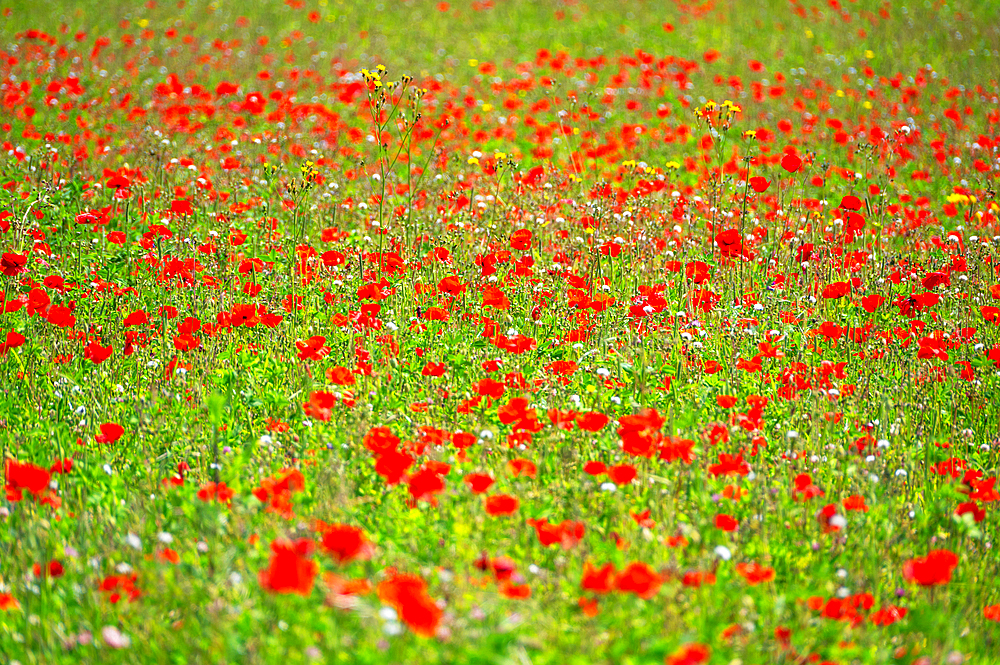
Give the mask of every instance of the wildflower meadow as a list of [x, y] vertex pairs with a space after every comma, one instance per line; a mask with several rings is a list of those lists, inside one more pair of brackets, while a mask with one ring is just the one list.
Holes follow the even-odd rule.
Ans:
[[507, 0], [67, 1], [6, 2], [0, 13], [0, 429], [5, 493], [0, 500], [0, 662], [21, 665], [147, 663], [731, 664], [1000, 663], [1000, 201], [1000, 4], [973, 0]]

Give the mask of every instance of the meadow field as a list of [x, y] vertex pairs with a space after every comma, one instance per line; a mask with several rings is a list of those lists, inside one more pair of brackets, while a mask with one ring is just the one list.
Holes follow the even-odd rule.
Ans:
[[893, 663], [924, 665], [1000, 662], [1000, 200], [1000, 4], [970, 0], [439, 1], [381, 0], [10, 2], [0, 8], [0, 427], [5, 491], [0, 503], [0, 662], [20, 665], [146, 663], [816, 664]]

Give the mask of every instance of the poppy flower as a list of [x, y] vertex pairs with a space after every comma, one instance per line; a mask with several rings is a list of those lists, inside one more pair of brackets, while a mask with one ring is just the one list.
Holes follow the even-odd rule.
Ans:
[[589, 562], [584, 564], [584, 569], [581, 584], [583, 589], [597, 593], [608, 593], [614, 589], [614, 583], [617, 573], [613, 563], [608, 563], [600, 569], [595, 569]]
[[736, 397], [728, 395], [721, 395], [716, 398], [717, 403], [720, 408], [726, 409], [730, 408], [736, 404]]
[[598, 601], [596, 598], [590, 599], [583, 597], [578, 599], [578, 605], [585, 616], [592, 618], [598, 614], [599, 610], [598, 605]]
[[224, 504], [228, 505], [235, 493], [233, 489], [227, 487], [226, 483], [220, 483], [208, 482], [201, 486], [196, 495], [198, 499], [205, 502], [209, 502], [214, 499]]
[[89, 360], [96, 364], [99, 364], [103, 362], [113, 354], [113, 348], [110, 344], [105, 347], [101, 346], [98, 342], [92, 341], [84, 348], [84, 358]]
[[127, 597], [130, 602], [134, 601], [141, 596], [141, 592], [136, 584], [137, 580], [137, 574], [133, 573], [128, 575], [111, 575], [104, 578], [98, 586], [98, 591], [109, 592], [109, 601], [113, 604], [118, 603], [123, 597]]
[[947, 286], [951, 286], [951, 280], [949, 274], [944, 272], [930, 272], [921, 281], [922, 286], [926, 289], [932, 289], [940, 285]]
[[943, 549], [930, 551], [927, 556], [914, 558], [906, 562], [903, 567], [903, 576], [907, 581], [914, 582], [922, 586], [944, 585], [950, 581], [952, 572], [959, 562], [958, 556], [949, 550]]
[[863, 497], [859, 495], [852, 495], [843, 500], [843, 504], [845, 511], [855, 511], [868, 512], [868, 508]]
[[313, 541], [306, 539], [300, 539], [294, 542], [280, 539], [271, 543], [272, 555], [268, 567], [259, 573], [259, 582], [264, 589], [271, 592], [283, 594], [292, 593], [308, 596], [311, 592], [318, 567], [316, 563], [306, 558], [313, 550]]
[[414, 462], [414, 458], [407, 454], [397, 450], [391, 449], [379, 455], [376, 460], [375, 469], [376, 473], [381, 476], [386, 484], [390, 486], [394, 485], [400, 482], [407, 471]]
[[697, 665], [708, 662], [711, 651], [709, 647], [705, 645], [697, 643], [684, 644], [676, 651], [665, 659], [666, 665]]
[[426, 468], [422, 468], [411, 476], [408, 482], [408, 488], [413, 500], [418, 501], [422, 500], [430, 503], [436, 505], [436, 494], [442, 492], [446, 486], [444, 479], [431, 469]]
[[857, 196], [851, 195], [845, 195], [842, 199], [841, 203], [839, 207], [848, 210], [859, 210], [862, 206], [862, 201]]
[[838, 299], [846, 295], [850, 290], [850, 283], [845, 281], [840, 282], [834, 282], [825, 286], [822, 292], [822, 297], [826, 299]]
[[469, 487], [473, 494], [480, 494], [488, 490], [493, 485], [495, 481], [490, 475], [479, 473], [470, 473], [465, 476], [463, 480]]
[[20, 463], [8, 458], [6, 465], [6, 476], [7, 480], [6, 489], [8, 500], [19, 501], [22, 496], [22, 490], [26, 490], [32, 494], [37, 495], [48, 489], [51, 478], [49, 471], [30, 462]]
[[650, 508], [638, 513], [630, 511], [630, 515], [637, 525], [643, 528], [653, 529], [657, 523], [650, 518], [651, 512]]
[[[306, 340], [299, 340], [295, 342], [298, 352], [298, 357], [303, 360], [321, 360], [329, 354], [330, 349], [325, 346], [326, 338], [323, 336], [317, 335], [311, 337]], [[353, 375], [351, 379], [353, 383]]]
[[17, 348], [24, 344], [26, 337], [15, 331], [12, 330], [8, 332], [4, 341], [0, 346], [0, 357], [5, 356], [10, 349]]
[[356, 560], [367, 560], [371, 558], [374, 548], [360, 528], [344, 524], [328, 524], [318, 521], [315, 529], [322, 535], [319, 545], [321, 549], [341, 564]]
[[379, 584], [377, 588], [378, 599], [397, 610], [401, 620], [416, 634], [425, 637], [432, 637], [436, 632], [441, 620], [443, 613], [427, 592], [427, 585], [422, 579], [414, 575], [397, 573], [393, 570], [391, 576]]
[[627, 485], [637, 476], [637, 469], [633, 466], [629, 464], [622, 464], [607, 468], [607, 472], [609, 480], [619, 486]]
[[578, 414], [575, 419], [577, 425], [582, 431], [597, 432], [606, 426], [610, 419], [607, 415], [597, 412], [589, 412]]
[[19, 602], [17, 600], [11, 593], [0, 593], [0, 611], [5, 611], [16, 610], [20, 608]]
[[527, 229], [519, 229], [512, 234], [510, 240], [510, 245], [512, 249], [524, 251], [530, 249], [533, 233]]
[[615, 579], [615, 589], [619, 591], [634, 593], [641, 598], [647, 599], [656, 595], [662, 583], [662, 579], [651, 566], [643, 562], [634, 562], [629, 564], [621, 571], [617, 575]]
[[877, 626], [888, 626], [904, 618], [908, 612], [908, 608], [897, 607], [893, 605], [886, 605], [870, 615], [869, 620]]
[[95, 436], [95, 442], [103, 444], [111, 444], [116, 442], [123, 436], [125, 429], [117, 423], [107, 422], [100, 425], [100, 429], [101, 433]]
[[585, 525], [581, 522], [565, 520], [559, 524], [551, 524], [545, 519], [535, 520], [530, 518], [527, 523], [535, 529], [540, 543], [545, 547], [558, 543], [566, 550], [572, 549], [582, 538], [585, 531]]
[[327, 391], [312, 391], [308, 402], [303, 403], [303, 412], [308, 416], [324, 422], [329, 421], [332, 415], [332, 410], [337, 401], [336, 396]]
[[885, 301], [885, 297], [875, 294], [874, 294], [863, 297], [861, 301], [862, 308], [869, 313], [874, 313]]
[[750, 186], [756, 193], [762, 193], [768, 189], [771, 183], [765, 178], [761, 176], [754, 176], [749, 179]]
[[388, 427], [382, 426], [371, 428], [365, 436], [362, 443], [366, 449], [375, 454], [379, 454], [396, 449], [400, 442], [400, 440]]
[[[995, 605], [989, 606], [984, 607], [983, 614], [985, 619], [996, 622], [1000, 623], [1000, 603]], [[0, 604], [0, 609], [3, 609], [2, 604]]]
[[535, 464], [529, 460], [521, 458], [508, 461], [508, 469], [513, 477], [526, 476], [530, 478], [535, 478], [537, 473], [537, 468]]
[[726, 532], [731, 532], [736, 530], [739, 525], [738, 521], [731, 516], [724, 514], [720, 514], [716, 516], [715, 521], [716, 528]]
[[519, 500], [515, 497], [504, 494], [500, 495], [492, 495], [486, 498], [484, 505], [487, 513], [492, 516], [506, 516], [511, 515], [519, 509]]
[[797, 156], [787, 152], [781, 159], [781, 164], [782, 168], [791, 173], [798, 171], [802, 164], [802, 160]]
[[723, 257], [728, 257], [739, 256], [743, 254], [743, 240], [737, 229], [729, 229], [719, 233], [715, 236], [715, 240]]
[[168, 562], [175, 565], [179, 563], [180, 559], [179, 553], [170, 548], [165, 548], [160, 551], [158, 555], [161, 560]]
[[[327, 369], [327, 378], [332, 384], [345, 386], [354, 385], [356, 381], [353, 373], [347, 368], [341, 366], [337, 366]], [[314, 359], [320, 359], [326, 355], [320, 349], [320, 356]]]
[[603, 462], [597, 461], [591, 461], [584, 464], [583, 471], [589, 475], [595, 476], [604, 475], [607, 471], [607, 467]]
[[744, 459], [742, 454], [733, 455], [721, 452], [718, 456], [718, 464], [709, 465], [709, 472], [715, 476], [736, 475], [744, 476], [748, 475], [750, 471], [750, 467]]
[[756, 585], [763, 582], [772, 581], [775, 576], [775, 572], [773, 568], [763, 566], [754, 562], [742, 563], [737, 564], [736, 569], [738, 574], [745, 578], [750, 585]]
[[445, 373], [446, 367], [444, 363], [427, 362], [421, 372], [422, 376], [433, 377], [440, 377]]
[[26, 265], [27, 261], [27, 254], [24, 255], [13, 253], [4, 252], [0, 258], [0, 273], [8, 277], [14, 277], [27, 271]]

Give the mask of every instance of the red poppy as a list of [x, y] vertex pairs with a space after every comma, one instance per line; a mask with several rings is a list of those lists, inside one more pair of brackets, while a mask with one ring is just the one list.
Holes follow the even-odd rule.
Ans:
[[386, 484], [391, 486], [400, 482], [407, 471], [414, 462], [414, 458], [407, 454], [393, 449], [380, 454], [377, 458], [375, 468], [376, 473], [381, 476]]
[[643, 562], [634, 562], [627, 565], [615, 578], [615, 590], [634, 593], [640, 597], [646, 599], [653, 597], [658, 591], [662, 583], [662, 579], [651, 566]]
[[463, 480], [474, 494], [480, 494], [488, 490], [493, 485], [495, 481], [490, 475], [478, 473], [472, 473], [466, 475]]
[[[295, 343], [298, 350], [298, 357], [303, 360], [321, 360], [329, 354], [330, 349], [325, 346], [326, 338], [323, 336], [317, 335], [311, 337], [306, 340], [299, 340]], [[351, 378], [353, 384], [353, 375]]]
[[726, 475], [737, 475], [744, 476], [748, 475], [750, 471], [750, 467], [744, 459], [742, 454], [734, 455], [723, 453], [719, 453], [718, 458], [719, 462], [709, 466], [709, 472], [715, 476]]
[[92, 341], [84, 348], [84, 358], [89, 360], [96, 364], [100, 364], [112, 355], [113, 351], [113, 348], [110, 344], [105, 347], [101, 346], [97, 341]]
[[14, 253], [9, 253], [5, 252], [0, 259], [0, 273], [8, 277], [14, 277], [27, 271], [26, 265], [27, 261], [27, 254], [23, 255]]
[[591, 461], [584, 464], [583, 471], [589, 475], [595, 476], [604, 475], [607, 471], [607, 467], [603, 462], [597, 461]]
[[705, 645], [697, 643], [684, 644], [676, 651], [666, 659], [666, 665], [697, 665], [708, 662], [711, 651], [709, 647]]
[[519, 229], [512, 234], [510, 240], [510, 245], [512, 249], [524, 251], [530, 249], [533, 233], [527, 229]]
[[850, 283], [845, 281], [840, 282], [833, 282], [825, 287], [822, 292], [822, 297], [828, 299], [838, 299], [846, 295], [850, 290]]
[[327, 369], [327, 378], [329, 382], [338, 385], [354, 385], [356, 381], [353, 373], [347, 368], [341, 366], [338, 366]]
[[871, 614], [869, 618], [872, 623], [878, 626], [888, 626], [904, 618], [908, 612], [908, 608], [897, 607], [893, 605], [888, 605]]
[[303, 403], [303, 412], [308, 416], [324, 422], [329, 421], [332, 415], [332, 410], [337, 401], [336, 396], [327, 391], [312, 391], [308, 402]]
[[663, 438], [660, 429], [666, 420], [654, 409], [645, 409], [638, 414], [625, 416], [619, 419], [619, 428], [617, 432], [622, 442], [623, 451], [632, 455], [651, 458], [655, 448]]
[[717, 403], [721, 408], [726, 409], [730, 408], [735, 405], [737, 401], [736, 397], [728, 395], [721, 395], [716, 398]]
[[537, 468], [535, 464], [529, 460], [521, 458], [508, 461], [508, 469], [513, 477], [524, 476], [535, 478], [537, 473]]
[[100, 434], [95, 436], [95, 440], [97, 443], [108, 444], [114, 443], [122, 437], [125, 431], [123, 427], [116, 423], [108, 422], [100, 425]]
[[745, 578], [750, 585], [756, 585], [763, 582], [772, 581], [775, 576], [775, 572], [773, 568], [763, 566], [754, 562], [742, 563], [737, 564], [736, 569], [738, 574]]
[[617, 485], [622, 486], [631, 483], [637, 474], [637, 469], [633, 466], [629, 464], [622, 464], [607, 468], [607, 472], [609, 480]]
[[515, 497], [504, 494], [499, 495], [493, 495], [486, 498], [485, 503], [485, 508], [487, 513], [492, 516], [504, 516], [511, 515], [519, 509], [519, 500]]
[[765, 178], [761, 176], [754, 176], [749, 179], [750, 186], [756, 193], [762, 193], [768, 189], [771, 183]]
[[137, 579], [137, 574], [133, 573], [129, 575], [111, 575], [104, 578], [98, 587], [99, 591], [109, 592], [109, 600], [113, 605], [120, 601], [123, 596], [128, 598], [130, 602], [134, 601], [141, 596], [141, 592], [136, 585]]
[[400, 442], [399, 438], [387, 427], [383, 426], [375, 427], [368, 431], [363, 440], [363, 445], [372, 453], [379, 454], [396, 449]]
[[477, 382], [472, 385], [472, 390], [482, 396], [490, 397], [496, 399], [502, 397], [506, 389], [505, 383], [486, 377]]
[[885, 297], [875, 294], [874, 294], [863, 297], [861, 301], [862, 308], [869, 313], [874, 313], [885, 301]]
[[739, 525], [738, 521], [731, 516], [724, 514], [718, 514], [715, 519], [715, 526], [722, 531], [729, 532], [735, 531]]
[[61, 460], [57, 458], [48, 471], [52, 474], [57, 474], [70, 473], [73, 467], [73, 459], [68, 457]]
[[599, 593], [608, 593], [614, 589], [614, 580], [617, 574], [613, 563], [609, 563], [599, 569], [595, 569], [589, 562], [585, 563], [581, 585], [583, 589]]
[[863, 497], [859, 495], [852, 495], [843, 500], [843, 504], [845, 511], [855, 511], [868, 512], [868, 508]]
[[444, 363], [427, 362], [421, 372], [422, 376], [435, 377], [440, 377], [445, 373], [446, 367]]
[[640, 527], [652, 529], [656, 524], [656, 522], [650, 518], [651, 512], [650, 508], [638, 513], [630, 510], [630, 516]]
[[576, 545], [584, 535], [585, 527], [583, 523], [569, 520], [565, 520], [559, 524], [551, 524], [545, 519], [535, 520], [530, 518], [527, 523], [535, 528], [539, 541], [545, 548], [557, 543], [567, 550]]
[[604, 428], [610, 420], [607, 415], [597, 412], [589, 412], [578, 414], [575, 419], [577, 425], [582, 431], [597, 432]]
[[927, 289], [932, 289], [940, 285], [947, 286], [951, 286], [951, 280], [949, 274], [944, 272], [930, 272], [921, 281], [922, 286]]
[[845, 195], [842, 199], [842, 201], [839, 207], [848, 210], [859, 210], [862, 206], [862, 201], [857, 196], [851, 195]]
[[300, 539], [294, 542], [280, 539], [271, 543], [272, 554], [268, 568], [259, 572], [259, 580], [262, 587], [271, 592], [284, 594], [295, 593], [305, 596], [310, 594], [318, 567], [316, 563], [306, 558], [313, 550], [313, 541], [306, 539]]
[[950, 581], [952, 572], [959, 562], [958, 556], [949, 550], [942, 549], [929, 552], [927, 556], [914, 558], [904, 564], [903, 569], [903, 576], [907, 581], [914, 582], [922, 586], [932, 586], [945, 584]]
[[446, 486], [444, 479], [432, 469], [426, 468], [422, 468], [411, 476], [408, 482], [408, 489], [414, 501], [418, 501], [422, 500], [430, 503], [436, 506], [436, 499], [435, 495], [443, 491]]
[[7, 333], [4, 343], [0, 344], [0, 357], [5, 356], [10, 349], [17, 348], [24, 344], [25, 340], [25, 337], [19, 333], [12, 330]]
[[599, 611], [598, 604], [598, 600], [595, 598], [589, 599], [584, 597], [578, 598], [578, 605], [585, 616], [592, 618], [597, 615]]
[[398, 611], [400, 619], [415, 633], [424, 637], [432, 637], [436, 632], [443, 613], [434, 601], [427, 593], [427, 585], [422, 579], [414, 575], [396, 573], [392, 571], [390, 577], [378, 585], [377, 592], [380, 600]]
[[781, 159], [781, 166], [787, 171], [793, 173], [797, 171], [802, 166], [802, 160], [797, 156], [787, 152]]
[[320, 547], [324, 552], [332, 557], [340, 564], [346, 563], [357, 560], [367, 560], [371, 558], [374, 548], [360, 528], [344, 524], [327, 524], [317, 520], [316, 529], [321, 535]]
[[145, 311], [140, 309], [131, 313], [123, 320], [122, 325], [125, 327], [140, 325], [144, 325], [149, 323], [148, 315]]
[[743, 240], [737, 229], [730, 229], [720, 232], [715, 236], [715, 240], [723, 257], [730, 257], [742, 255], [744, 251], [743, 246]]
[[6, 488], [7, 499], [11, 501], [19, 501], [22, 497], [22, 490], [26, 490], [36, 496], [48, 489], [51, 478], [49, 471], [31, 463], [20, 463], [8, 458], [6, 464], [6, 477], [7, 481]]
[[201, 486], [196, 495], [201, 501], [209, 502], [214, 499], [226, 505], [230, 504], [232, 498], [235, 494], [234, 490], [227, 487], [226, 483], [220, 483], [208, 482]]

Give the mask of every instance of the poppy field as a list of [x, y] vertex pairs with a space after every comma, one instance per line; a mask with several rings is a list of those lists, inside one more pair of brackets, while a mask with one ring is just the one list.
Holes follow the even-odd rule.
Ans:
[[612, 2], [604, 0], [343, 3], [331, 0], [244, 3], [162, 0], [117, 5], [86, 0], [0, 6], [0, 425], [5, 493], [0, 500], [0, 661], [7, 663], [386, 663], [947, 664], [1000, 662], [1000, 200], [1000, 8], [984, 2], [811, 0]]

